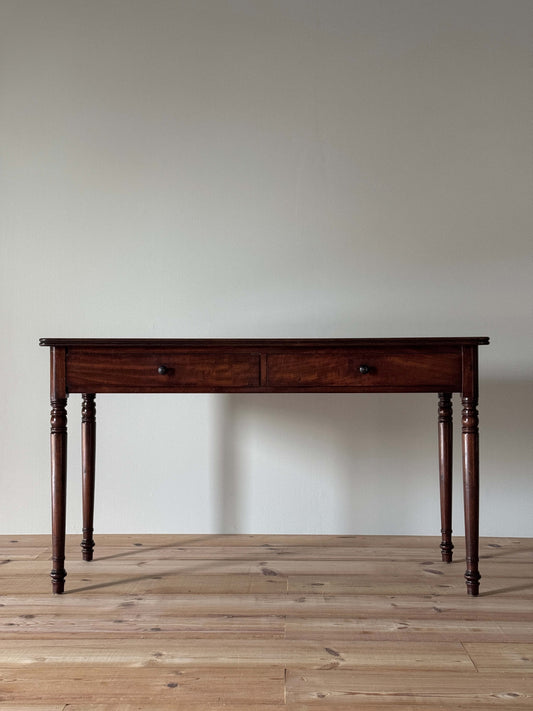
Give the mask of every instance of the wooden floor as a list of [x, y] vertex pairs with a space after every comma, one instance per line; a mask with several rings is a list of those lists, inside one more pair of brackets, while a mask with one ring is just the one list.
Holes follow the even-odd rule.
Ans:
[[481, 549], [482, 594], [477, 599], [465, 595], [463, 540], [456, 540], [456, 563], [441, 563], [437, 538], [341, 536], [120, 536], [99, 536], [93, 563], [80, 561], [79, 537], [68, 537], [66, 595], [51, 595], [49, 538], [40, 536], [0, 537], [0, 709], [130, 711], [138, 709], [204, 711], [307, 711], [361, 709], [456, 711], [462, 709], [533, 709], [533, 539], [483, 539]]

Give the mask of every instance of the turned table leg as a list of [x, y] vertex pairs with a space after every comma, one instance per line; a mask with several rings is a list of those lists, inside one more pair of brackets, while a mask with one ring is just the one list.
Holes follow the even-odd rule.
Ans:
[[441, 516], [441, 542], [440, 547], [443, 561], [451, 564], [453, 551], [452, 534], [452, 456], [453, 442], [452, 419], [452, 393], [439, 393], [438, 422], [439, 448], [440, 500]]
[[478, 570], [479, 556], [479, 436], [477, 402], [477, 397], [463, 397], [462, 423], [463, 457], [464, 502], [465, 516], [466, 558], [466, 569], [465, 576], [468, 594], [475, 596], [479, 594], [479, 581], [481, 577]]
[[51, 399], [51, 476], [52, 498], [52, 554], [53, 568], [51, 572], [53, 593], [63, 593], [66, 574], [64, 565], [65, 557], [66, 503], [67, 451], [67, 423], [66, 398]]
[[94, 541], [93, 536], [94, 500], [95, 482], [95, 449], [96, 411], [94, 394], [82, 394], [82, 436], [81, 440], [82, 454], [82, 487], [83, 509], [83, 536], [81, 544], [83, 560], [90, 562], [93, 558]]

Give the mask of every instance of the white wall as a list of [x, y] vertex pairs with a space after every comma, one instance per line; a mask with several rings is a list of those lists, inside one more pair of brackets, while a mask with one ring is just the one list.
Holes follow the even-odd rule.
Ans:
[[[48, 428], [48, 351], [37, 346], [38, 337], [333, 337], [490, 335], [493, 345], [480, 349], [482, 502], [481, 531], [483, 535], [533, 535], [532, 498], [533, 353], [531, 204], [531, 39], [533, 4], [523, 0], [0, 0], [1, 204], [2, 371], [0, 533], [49, 531]], [[96, 525], [100, 532], [180, 532], [439, 533], [438, 482], [436, 467], [436, 397], [428, 395], [107, 396], [97, 397], [99, 432]], [[79, 531], [79, 396], [70, 397], [69, 531]], [[462, 532], [459, 450], [457, 446], [455, 531]]]

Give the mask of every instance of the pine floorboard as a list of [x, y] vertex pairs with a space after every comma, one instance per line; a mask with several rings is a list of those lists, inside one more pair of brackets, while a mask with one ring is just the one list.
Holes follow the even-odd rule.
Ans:
[[99, 535], [93, 563], [80, 560], [78, 536], [68, 536], [66, 594], [52, 596], [49, 575], [51, 553], [49, 536], [0, 536], [0, 709], [22, 711], [125, 711], [185, 709], [192, 711], [339, 711], [350, 708], [442, 711], [504, 708], [533, 709], [533, 540], [513, 538], [481, 539], [481, 594], [477, 599], [465, 595], [463, 541], [457, 538], [454, 564], [442, 564], [436, 537], [340, 536]]

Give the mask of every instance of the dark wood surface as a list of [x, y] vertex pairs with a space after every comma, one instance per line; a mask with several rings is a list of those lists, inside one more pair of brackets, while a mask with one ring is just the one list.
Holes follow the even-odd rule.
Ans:
[[93, 557], [94, 542], [93, 537], [93, 530], [95, 479], [96, 417], [95, 393], [84, 393], [82, 397], [82, 435], [81, 439], [82, 457], [82, 489], [83, 511], [83, 524], [82, 531], [83, 535], [81, 546], [84, 560], [91, 561]]
[[439, 392], [438, 428], [441, 512], [442, 556], [449, 563], [452, 559], [451, 521], [452, 441], [451, 397], [454, 392], [461, 392], [464, 495], [467, 569], [465, 575], [468, 594], [477, 595], [479, 590], [478, 551], [479, 526], [478, 381], [477, 346], [488, 344], [488, 337], [456, 337], [450, 338], [336, 339], [40, 339], [40, 345], [49, 347], [51, 355], [51, 413], [53, 592], [63, 593], [66, 573], [64, 564], [67, 468], [67, 399], [70, 393], [82, 393], [83, 558], [89, 562], [93, 556], [93, 526], [96, 434], [95, 393], [280, 392]]
[[440, 485], [441, 531], [442, 538], [440, 547], [443, 561], [450, 563], [452, 559], [453, 546], [452, 539], [452, 463], [453, 447], [452, 394], [448, 392], [439, 392], [438, 421], [439, 463]]
[[351, 339], [117, 339], [41, 339], [41, 345], [64, 349], [67, 368], [65, 386], [67, 392], [355, 392], [460, 392], [462, 384], [462, 348], [487, 343], [486, 337], [471, 338]]
[[478, 337], [382, 338], [280, 338], [256, 339], [227, 339], [223, 338], [203, 339], [178, 339], [136, 338], [132, 339], [98, 338], [41, 338], [38, 344], [42, 346], [64, 346], [102, 347], [113, 346], [126, 347], [130, 346], [156, 348], [154, 347], [207, 348], [262, 348], [273, 349], [289, 347], [308, 347], [315, 348], [324, 347], [383, 346], [387, 347], [416, 346], [449, 346], [484, 345], [489, 344], [489, 338], [484, 336]]

